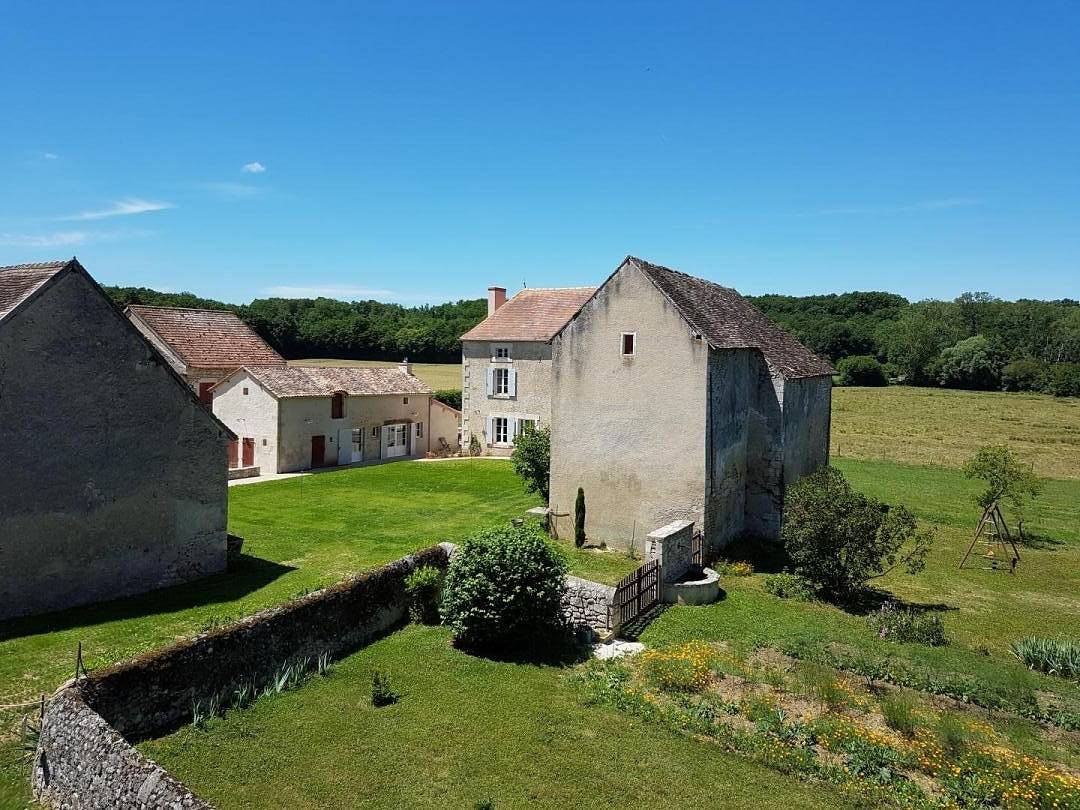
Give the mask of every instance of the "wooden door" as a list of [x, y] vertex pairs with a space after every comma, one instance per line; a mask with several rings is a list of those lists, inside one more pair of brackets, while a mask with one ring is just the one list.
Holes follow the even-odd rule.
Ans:
[[212, 404], [213, 398], [211, 390], [215, 383], [213, 382], [200, 382], [198, 386], [198, 397], [204, 404]]
[[229, 469], [234, 469], [238, 467], [238, 440], [231, 440], [228, 444], [228, 465]]
[[314, 468], [323, 466], [325, 462], [325, 436], [320, 435], [311, 437], [311, 467]]
[[243, 438], [242, 443], [242, 467], [254, 467], [255, 443], [254, 438]]

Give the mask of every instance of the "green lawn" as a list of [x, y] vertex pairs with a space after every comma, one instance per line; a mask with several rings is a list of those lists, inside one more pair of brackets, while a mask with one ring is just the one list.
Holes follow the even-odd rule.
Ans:
[[[142, 750], [220, 808], [295, 808], [349, 806], [372, 808], [427, 807], [471, 808], [477, 800], [491, 798], [496, 808], [605, 808], [638, 806], [693, 808], [753, 808], [772, 804], [778, 796], [788, 808], [844, 806], [830, 789], [803, 783], [663, 728], [645, 724], [609, 709], [586, 706], [561, 668], [490, 661], [454, 650], [444, 629], [412, 626], [375, 643], [339, 663], [327, 678], [315, 678], [298, 691], [266, 698], [211, 723], [208, 732], [187, 727], [170, 736], [140, 745]], [[392, 706], [376, 709], [370, 705], [370, 678], [374, 668], [387, 672], [404, 699]]]
[[[462, 388], [462, 373], [460, 364], [435, 364], [413, 363], [413, 373], [435, 390], [458, 389]], [[290, 365], [307, 366], [321, 366], [392, 367], [397, 364], [390, 361], [366, 360], [351, 360], [316, 358], [289, 361]]]
[[[335, 582], [353, 572], [366, 569], [443, 540], [460, 540], [476, 529], [510, 520], [538, 502], [526, 493], [506, 462], [462, 460], [436, 463], [406, 462], [345, 470], [230, 489], [230, 532], [245, 538], [244, 557], [237, 569], [205, 580], [128, 599], [0, 624], [0, 705], [35, 698], [42, 692], [50, 693], [72, 673], [77, 645], [82, 641], [86, 663], [91, 669], [130, 657], [199, 631], [210, 623], [240, 617], [280, 603], [301, 592]], [[0, 710], [0, 806], [20, 806], [26, 795], [25, 770], [14, 751], [10, 734], [19, 712]], [[572, 570], [580, 576], [614, 582], [637, 565], [622, 554], [590, 552], [567, 548]]]

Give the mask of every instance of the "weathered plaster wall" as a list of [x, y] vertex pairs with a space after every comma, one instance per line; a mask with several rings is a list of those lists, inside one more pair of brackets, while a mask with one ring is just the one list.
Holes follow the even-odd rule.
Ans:
[[[709, 349], [705, 342], [696, 338], [673, 306], [636, 268], [627, 265], [592, 299], [553, 342], [551, 502], [559, 535], [572, 534], [574, 501], [578, 487], [584, 487], [587, 510], [586, 530], [591, 539], [626, 548], [634, 536], [639, 548], [646, 533], [677, 518], [701, 523], [704, 519], [706, 482], [706, 400]], [[628, 358], [621, 355], [621, 333], [637, 332], [636, 355]]]
[[246, 373], [240, 373], [220, 387], [214, 389], [212, 406], [215, 414], [239, 437], [255, 438], [255, 466], [268, 473], [277, 472], [278, 421], [276, 400]]
[[[485, 341], [467, 341], [462, 343], [463, 439], [463, 447], [468, 449], [472, 433], [477, 434], [483, 448], [493, 455], [505, 456], [512, 454], [512, 448], [489, 447], [489, 438], [485, 434], [487, 416], [494, 415], [517, 417], [538, 417], [540, 428], [551, 423], [552, 354], [550, 344], [534, 342], [498, 343], [511, 346], [511, 362], [492, 363], [494, 343]], [[487, 393], [487, 370], [492, 364], [512, 368], [517, 374], [516, 396], [489, 397]]]
[[744, 532], [750, 536], [767, 539], [779, 538], [783, 498], [783, 424], [781, 407], [785, 381], [778, 375], [774, 374], [761, 354], [753, 351], [748, 359], [748, 381], [750, 396], [748, 401], [747, 460], [747, 478]]
[[[278, 473], [306, 469], [311, 465], [311, 436], [322, 435], [326, 437], [325, 443], [327, 464], [337, 463], [341, 430], [364, 429], [363, 461], [379, 460], [382, 437], [373, 437], [370, 432], [373, 427], [402, 422], [409, 423], [410, 453], [402, 458], [422, 458], [429, 449], [429, 394], [409, 394], [408, 405], [404, 403], [405, 395], [346, 397], [343, 419], [331, 419], [331, 397], [310, 397], [284, 398], [279, 401], [279, 428]], [[415, 435], [415, 422], [425, 422], [424, 436], [418, 440]]]
[[706, 448], [707, 482], [707, 499], [703, 530], [709, 548], [720, 548], [743, 532], [746, 507], [747, 475], [747, 454], [749, 423], [749, 405], [752, 392], [751, 383], [752, 351], [745, 349], [712, 351], [709, 356], [708, 391], [709, 404]]
[[435, 452], [441, 448], [440, 438], [446, 441], [451, 450], [455, 452], [459, 447], [459, 425], [461, 418], [461, 412], [433, 398], [431, 402], [430, 437], [430, 449]]
[[826, 376], [808, 378], [790, 379], [785, 382], [783, 402], [784, 448], [784, 482], [789, 484], [827, 464], [829, 455], [832, 379]]
[[199, 798], [162, 768], [141, 754], [84, 701], [77, 688], [68, 688], [52, 699], [45, 715], [32, 776], [36, 800], [47, 806], [85, 810], [112, 810], [116, 808], [156, 808], [209, 810], [212, 806]]
[[133, 594], [222, 571], [226, 565], [227, 435], [116, 308], [80, 273], [68, 273], [54, 282], [41, 296], [0, 323], [0, 457], [5, 465], [0, 483], [0, 618], [36, 613]]

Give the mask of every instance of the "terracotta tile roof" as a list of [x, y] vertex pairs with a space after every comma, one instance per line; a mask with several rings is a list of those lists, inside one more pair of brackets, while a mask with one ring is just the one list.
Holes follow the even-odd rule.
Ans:
[[545, 342], [551, 339], [580, 309], [596, 291], [596, 287], [575, 287], [571, 288], [527, 288], [520, 291], [491, 315], [460, 338], [464, 341], [479, 340], [536, 341]]
[[772, 366], [786, 377], [806, 377], [830, 375], [836, 373], [831, 365], [812, 353], [795, 338], [752, 305], [735, 290], [633, 257], [625, 260], [639, 268], [676, 307], [691, 326], [716, 349], [755, 348], [760, 350]]
[[394, 368], [263, 366], [246, 366], [242, 369], [278, 398], [318, 396], [328, 396], [341, 390], [350, 396], [431, 394], [433, 390], [415, 376]]
[[53, 262], [32, 263], [0, 267], [0, 319], [4, 318], [22, 302], [69, 264], [69, 261], [51, 261]]
[[204, 369], [233, 369], [245, 365], [284, 365], [285, 361], [250, 327], [230, 311], [158, 307], [142, 305], [129, 305], [125, 312], [134, 314], [162, 340], [188, 367]]

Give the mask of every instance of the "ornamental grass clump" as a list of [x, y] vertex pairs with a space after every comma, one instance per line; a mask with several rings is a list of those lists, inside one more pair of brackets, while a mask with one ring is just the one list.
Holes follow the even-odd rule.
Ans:
[[567, 566], [563, 553], [534, 526], [523, 525], [483, 531], [464, 541], [455, 552], [447, 570], [443, 586], [442, 612], [445, 624], [451, 628], [456, 644], [467, 649], [490, 650], [531, 647], [539, 640], [552, 640], [565, 631], [562, 604]]
[[881, 639], [901, 643], [918, 643], [930, 646], [944, 646], [947, 642], [942, 618], [937, 614], [901, 606], [892, 601], [887, 601], [879, 610], [871, 614], [867, 620], [871, 631]]
[[1015, 642], [1009, 647], [1014, 656], [1028, 667], [1034, 670], [1075, 680], [1080, 679], [1080, 639], [1062, 638], [1056, 639], [1032, 636]]

